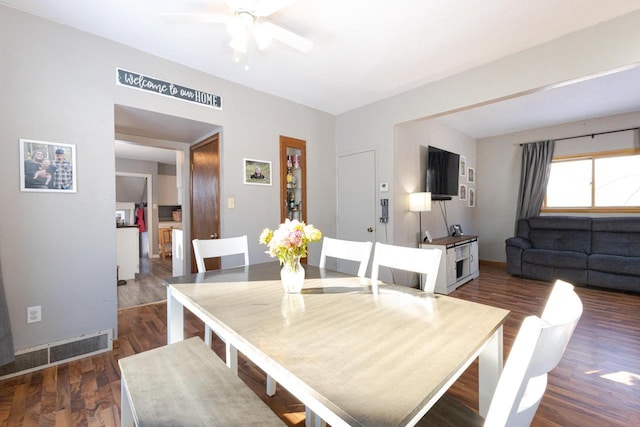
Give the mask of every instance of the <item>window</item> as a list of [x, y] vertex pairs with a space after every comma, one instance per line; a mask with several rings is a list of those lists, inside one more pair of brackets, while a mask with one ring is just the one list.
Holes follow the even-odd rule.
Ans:
[[640, 153], [633, 150], [620, 151], [559, 158], [553, 159], [543, 210], [547, 211], [640, 212]]

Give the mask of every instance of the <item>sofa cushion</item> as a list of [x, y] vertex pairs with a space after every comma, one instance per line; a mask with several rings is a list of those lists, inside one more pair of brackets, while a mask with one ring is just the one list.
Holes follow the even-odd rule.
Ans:
[[529, 218], [529, 227], [532, 229], [568, 230], [572, 230], [591, 231], [592, 227], [592, 218], [586, 217], [553, 216], [538, 216]]
[[573, 217], [543, 216], [545, 217], [533, 217], [529, 219], [529, 225], [530, 229], [529, 234], [533, 247], [537, 249], [544, 249], [556, 251], [564, 251], [581, 252], [585, 254], [591, 253], [591, 218]]
[[587, 262], [588, 256], [585, 254], [580, 252], [562, 251], [539, 249], [530, 249], [523, 252], [522, 257], [522, 262], [532, 264], [551, 267], [558, 267], [572, 269], [587, 269]]
[[589, 271], [585, 269], [576, 269], [557, 267], [544, 266], [522, 262], [522, 276], [528, 277], [540, 280], [553, 281], [560, 279], [567, 281], [575, 285], [583, 284], [587, 284]]
[[600, 254], [615, 255], [627, 257], [640, 257], [640, 218], [630, 218], [593, 218], [593, 225], [592, 248], [592, 254]]
[[591, 270], [605, 272], [639, 276], [637, 279], [640, 284], [640, 257], [631, 257], [600, 254], [594, 254], [588, 257], [588, 268]]
[[597, 287], [614, 289], [618, 290], [636, 292], [636, 293], [640, 292], [640, 277], [631, 275], [627, 275], [597, 271], [593, 270], [588, 270], [588, 285]]

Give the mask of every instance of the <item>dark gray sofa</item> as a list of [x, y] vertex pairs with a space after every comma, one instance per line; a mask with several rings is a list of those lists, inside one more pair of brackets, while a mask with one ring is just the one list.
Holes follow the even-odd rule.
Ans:
[[574, 284], [640, 292], [640, 217], [603, 217], [599, 218], [560, 216], [540, 216], [518, 220], [517, 235], [506, 240], [507, 270], [510, 274], [530, 278], [548, 281], [562, 279]]

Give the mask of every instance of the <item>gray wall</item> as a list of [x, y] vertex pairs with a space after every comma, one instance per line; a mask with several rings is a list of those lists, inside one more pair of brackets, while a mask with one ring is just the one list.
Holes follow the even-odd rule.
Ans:
[[[271, 260], [258, 243], [259, 232], [265, 227], [275, 227], [279, 222], [279, 135], [285, 135], [306, 140], [308, 159], [308, 220], [328, 234], [335, 234], [335, 119], [331, 115], [220, 79], [94, 36], [0, 6], [0, 78], [3, 84], [0, 137], [5, 160], [0, 172], [0, 197], [4, 208], [4, 220], [0, 224], [0, 254], [16, 350], [112, 328], [117, 331], [116, 273], [116, 251], [114, 219], [115, 196], [114, 105], [118, 104], [209, 123], [221, 129], [222, 173], [222, 198], [235, 197], [235, 210], [222, 203], [223, 234], [230, 235], [249, 235], [251, 263]], [[19, 138], [50, 141], [77, 145], [77, 194], [24, 193], [19, 191]], [[115, 85], [116, 66], [221, 95], [224, 107], [221, 111]], [[275, 181], [273, 186], [249, 186], [242, 183], [242, 161], [245, 157], [272, 161]], [[42, 305], [42, 322], [26, 324], [26, 306]], [[320, 245], [311, 245], [310, 262], [318, 264]]]
[[[407, 235], [405, 222], [407, 217], [404, 207], [395, 204], [406, 204], [406, 194], [393, 194], [409, 190], [403, 184], [404, 179], [412, 180], [419, 161], [418, 156], [401, 160], [395, 158], [403, 143], [399, 138], [403, 133], [402, 125], [422, 120], [432, 119], [447, 113], [526, 94], [532, 91], [634, 65], [640, 64], [640, 12], [635, 12], [603, 23], [461, 73], [343, 114], [336, 118], [336, 142], [338, 155], [372, 149], [376, 151], [376, 178], [378, 183], [389, 183], [390, 193], [377, 194], [377, 198], [390, 197], [390, 211], [396, 215], [390, 218], [388, 238], [393, 244], [414, 245], [413, 235]], [[480, 235], [479, 244], [480, 258], [485, 259], [485, 244], [502, 238], [501, 233], [496, 238], [490, 223], [502, 222], [503, 214], [485, 216], [482, 209], [485, 204], [501, 203], [495, 199], [513, 197], [507, 188], [502, 194], [486, 191], [486, 186], [497, 184], [510, 179], [515, 172], [513, 160], [516, 152], [504, 153], [508, 161], [498, 167], [487, 167], [481, 160], [483, 145], [478, 149], [477, 178], [477, 206], [472, 214], [475, 232]], [[385, 229], [379, 226], [376, 232], [376, 240], [385, 241]], [[443, 141], [441, 145], [445, 148], [450, 142]], [[460, 144], [451, 140], [452, 145]]]
[[[430, 145], [458, 154], [465, 157], [467, 166], [475, 168], [476, 148], [476, 140], [434, 119], [406, 124], [397, 127], [394, 160], [395, 179], [394, 190], [394, 215], [397, 219], [394, 229], [395, 242], [403, 242], [408, 245], [415, 244], [417, 231], [420, 227], [419, 213], [408, 212], [408, 193], [424, 191], [426, 147]], [[468, 201], [453, 196], [452, 200], [442, 202], [432, 201], [432, 211], [422, 213], [422, 231], [428, 229], [433, 238], [448, 236], [448, 232], [445, 222], [445, 210], [448, 225], [460, 224], [465, 234], [475, 234], [474, 208], [468, 207]], [[475, 188], [475, 184], [468, 184], [465, 176], [459, 176], [459, 183]]]

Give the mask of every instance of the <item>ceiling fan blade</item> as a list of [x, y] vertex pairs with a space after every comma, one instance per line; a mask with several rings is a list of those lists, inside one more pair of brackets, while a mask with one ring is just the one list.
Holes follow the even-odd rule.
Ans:
[[245, 6], [242, 6], [242, 1], [236, 0], [224, 0], [227, 5], [228, 8], [232, 14], [236, 12], [236, 10], [240, 9], [241, 8], [245, 8]]
[[258, 17], [265, 17], [269, 16], [274, 13], [291, 5], [298, 0], [258, 0], [255, 5], [255, 12]]
[[229, 20], [230, 17], [226, 15], [220, 14], [192, 13], [165, 13], [160, 15], [164, 21], [168, 23], [175, 24], [206, 23], [221, 23], [226, 24]]
[[272, 38], [278, 41], [304, 53], [308, 53], [313, 46], [313, 43], [309, 40], [301, 36], [272, 23], [268, 22], [263, 22], [261, 26], [260, 30]]

